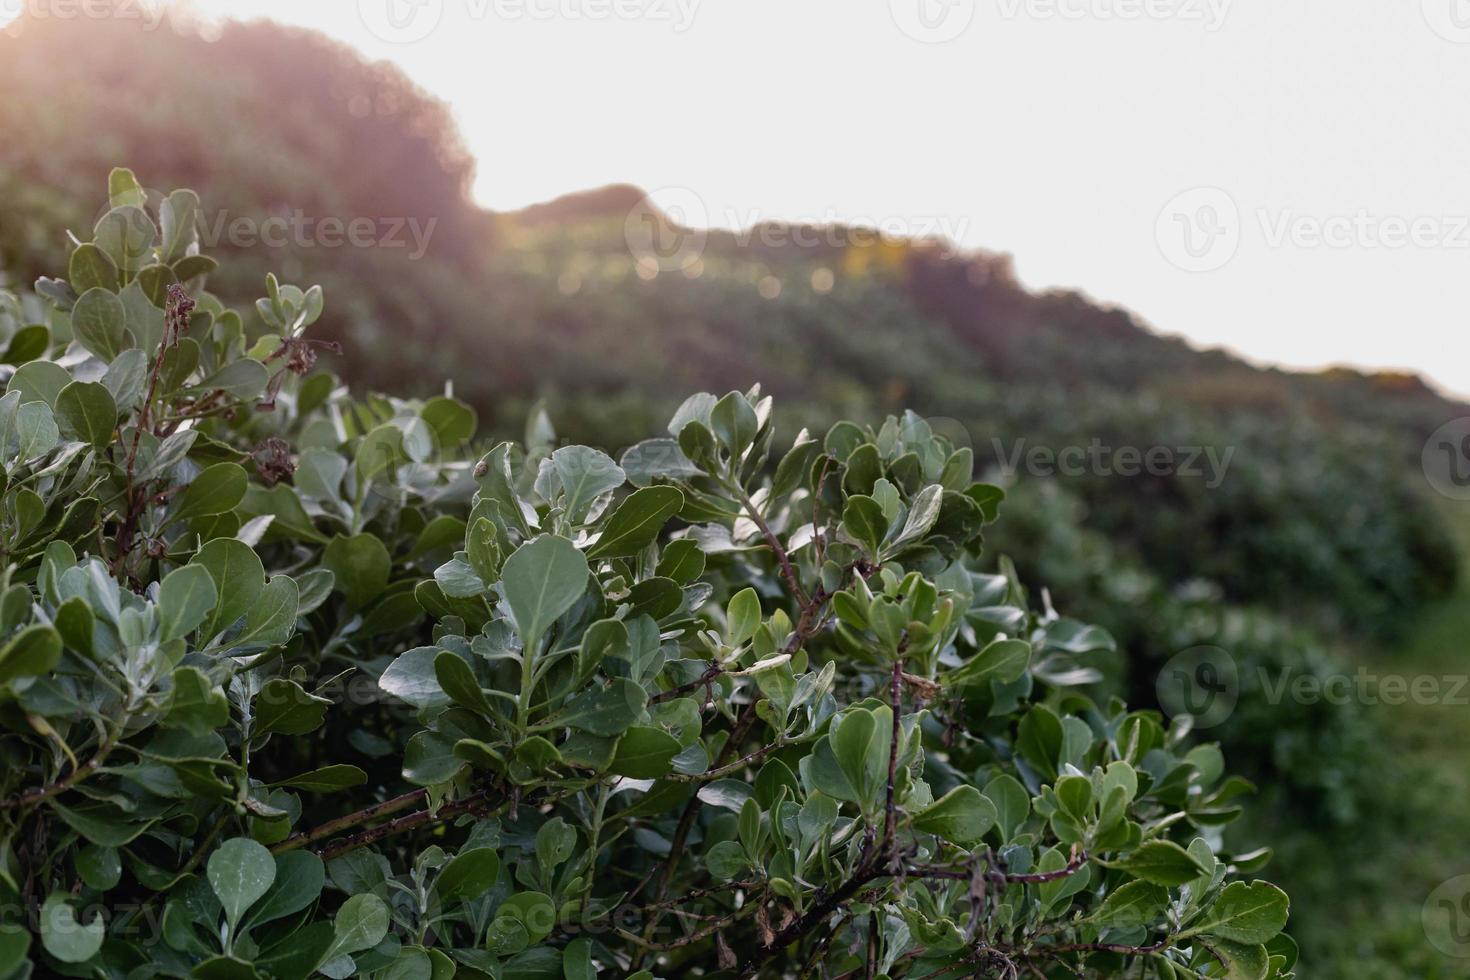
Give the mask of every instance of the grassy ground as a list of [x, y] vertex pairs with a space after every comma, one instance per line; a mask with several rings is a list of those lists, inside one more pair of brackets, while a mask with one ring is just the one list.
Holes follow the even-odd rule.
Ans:
[[1470, 977], [1470, 942], [1459, 947], [1460, 957], [1445, 956], [1427, 941], [1420, 914], [1435, 887], [1455, 876], [1470, 875], [1470, 684], [1464, 681], [1470, 673], [1470, 503], [1445, 501], [1445, 512], [1456, 531], [1465, 566], [1456, 593], [1423, 610], [1404, 639], [1391, 650], [1359, 649], [1346, 651], [1351, 660], [1380, 675], [1399, 674], [1412, 686], [1416, 677], [1436, 677], [1442, 697], [1435, 703], [1376, 704], [1370, 709], [1378, 716], [1397, 764], [1419, 777], [1414, 781], [1422, 800], [1384, 799], [1384, 814], [1397, 812], [1403, 802], [1414, 816], [1393, 827], [1389, 845], [1334, 857], [1340, 872], [1341, 955], [1328, 971], [1308, 971], [1303, 977], [1435, 980]]

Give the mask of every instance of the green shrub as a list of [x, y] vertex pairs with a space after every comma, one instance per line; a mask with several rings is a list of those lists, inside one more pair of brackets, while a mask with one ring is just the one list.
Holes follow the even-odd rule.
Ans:
[[1, 327], [12, 372], [0, 407], [5, 567], [0, 585], [0, 976], [532, 978], [857, 974], [920, 977], [995, 975], [1286, 977], [1295, 959], [1283, 892], [1243, 879], [1265, 856], [1224, 853], [1219, 832], [1250, 785], [1226, 774], [1217, 748], [1185, 744], [1187, 729], [1077, 691], [1112, 640], [1103, 631], [1032, 608], [1014, 575], [978, 572], [977, 548], [1003, 494], [971, 479], [971, 460], [910, 414], [873, 430], [842, 422], [772, 462], [771, 400], [758, 391], [690, 397], [661, 436], [613, 458], [585, 446], [561, 446], [540, 416], [523, 444], [473, 450], [475, 412], [450, 398], [356, 400], [313, 366], [318, 349], [303, 334], [321, 312], [322, 293], [269, 282], [249, 321], [204, 292], [189, 191], [169, 194], [160, 214], [144, 211], [133, 174], [116, 170], [94, 240], [74, 248], [67, 277], [37, 283], [51, 310], [6, 299]]

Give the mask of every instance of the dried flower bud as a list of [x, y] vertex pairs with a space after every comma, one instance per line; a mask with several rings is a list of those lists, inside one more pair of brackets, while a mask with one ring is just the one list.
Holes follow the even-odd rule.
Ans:
[[252, 451], [252, 457], [257, 473], [267, 486], [273, 486], [281, 480], [294, 475], [295, 465], [291, 457], [289, 444], [281, 439], [273, 437], [265, 440]]

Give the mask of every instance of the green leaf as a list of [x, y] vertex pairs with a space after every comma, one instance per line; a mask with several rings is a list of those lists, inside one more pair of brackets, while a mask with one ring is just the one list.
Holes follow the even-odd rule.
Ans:
[[110, 806], [92, 806], [85, 808], [73, 808], [64, 806], [53, 797], [45, 801], [66, 823], [82, 837], [95, 844], [110, 847], [120, 847], [129, 843], [153, 825], [153, 820], [127, 819], [117, 808]]
[[623, 733], [640, 716], [647, 702], [647, 694], [641, 687], [626, 678], [615, 678], [608, 688], [596, 688], [579, 695], [568, 704], [554, 720], [555, 724], [577, 729], [601, 736], [614, 736]]
[[718, 881], [730, 881], [743, 873], [750, 867], [750, 859], [744, 847], [736, 841], [726, 840], [714, 844], [705, 855], [705, 863], [712, 877]]
[[1239, 944], [1222, 938], [1208, 938], [1202, 942], [1220, 962], [1225, 969], [1225, 980], [1266, 980], [1269, 972], [1269, 956], [1264, 946]]
[[344, 903], [334, 919], [335, 939], [332, 949], [333, 954], [348, 954], [372, 948], [378, 945], [387, 934], [389, 926], [389, 911], [382, 899], [372, 893], [351, 895]]
[[209, 274], [218, 268], [218, 262], [210, 257], [199, 254], [183, 257], [172, 265], [173, 270], [179, 282], [187, 284], [192, 279]]
[[759, 596], [753, 588], [747, 587], [735, 595], [730, 601], [726, 612], [727, 642], [732, 646], [739, 646], [754, 636], [761, 623], [762, 617]]
[[229, 723], [229, 703], [223, 692], [216, 687], [202, 671], [192, 666], [181, 666], [173, 672], [173, 691], [166, 720], [168, 724], [183, 727], [198, 735], [204, 736]]
[[185, 636], [203, 623], [218, 602], [218, 592], [209, 571], [200, 565], [187, 565], [174, 570], [163, 579], [159, 588], [158, 610], [161, 642], [167, 642]]
[[435, 676], [441, 689], [455, 702], [484, 716], [492, 716], [491, 706], [471, 667], [464, 658], [453, 652], [443, 651], [436, 656], [433, 664]]
[[11, 924], [0, 924], [0, 977], [11, 977], [16, 975], [22, 964], [26, 962], [31, 942], [31, 934], [24, 928]]
[[928, 533], [938, 519], [942, 504], [943, 488], [936, 484], [924, 488], [912, 502], [903, 528], [887, 549], [895, 554], [903, 548], [920, 540]]
[[327, 793], [367, 784], [367, 774], [356, 766], [344, 764], [332, 764], [291, 778], [272, 785], [319, 793]]
[[42, 676], [53, 670], [59, 660], [63, 645], [60, 634], [51, 625], [35, 624], [23, 629], [0, 649], [0, 685], [22, 677]]
[[[1043, 909], [1048, 911], [1065, 907], [1062, 902], [1085, 889], [1091, 878], [1091, 867], [1084, 863], [1071, 873], [1037, 884], [1037, 894]], [[1061, 872], [1069, 865], [1069, 857], [1058, 846], [1044, 852], [1036, 863], [1035, 870], [1040, 873]]]
[[942, 684], [952, 687], [983, 687], [993, 680], [1003, 684], [1011, 683], [1019, 679], [1029, 667], [1031, 656], [1031, 645], [1025, 641], [1013, 639], [997, 639], [988, 644], [961, 667], [945, 672], [940, 678]]
[[755, 440], [759, 425], [757, 415], [743, 394], [732, 391], [719, 400], [714, 406], [710, 415], [710, 427], [732, 459], [738, 461]]
[[189, 563], [206, 569], [214, 583], [219, 598], [212, 613], [201, 628], [203, 637], [213, 637], [233, 625], [251, 609], [265, 589], [265, 574], [261, 560], [251, 548], [243, 542], [233, 538], [215, 538], [204, 545]]
[[847, 780], [858, 794], [857, 802], [861, 805], [873, 802], [880, 778], [885, 783], [891, 736], [891, 709], [885, 707], [872, 711], [862, 708], [850, 708], [835, 722], [830, 735], [831, 749]]
[[1169, 902], [1169, 891], [1161, 885], [1142, 880], [1132, 880], [1124, 883], [1106, 897], [1103, 903], [1090, 918], [1107, 929], [1128, 930], [1152, 926]]
[[661, 729], [647, 726], [633, 726], [624, 731], [608, 771], [616, 774], [641, 779], [651, 779], [666, 775], [670, 772], [672, 759], [683, 749], [679, 741]]
[[575, 525], [583, 523], [596, 500], [602, 495], [618, 488], [626, 481], [625, 473], [608, 455], [585, 446], [567, 446], [552, 452], [552, 463], [563, 490], [563, 503], [570, 521]]
[[402, 431], [394, 424], [386, 423], [375, 428], [364, 436], [356, 451], [354, 465], [360, 482], [366, 483], [382, 473], [389, 472], [408, 458], [404, 452]]
[[15, 426], [17, 441], [17, 457], [21, 460], [30, 460], [50, 452], [59, 442], [60, 432], [52, 411], [44, 402], [34, 401], [20, 405], [16, 411]]
[[137, 274], [134, 282], [152, 304], [161, 308], [167, 304], [169, 287], [178, 281], [171, 267], [156, 263], [145, 266]]
[[883, 514], [882, 507], [874, 498], [864, 495], [849, 496], [844, 508], [841, 529], [847, 537], [864, 548], [875, 560], [879, 553], [882, 541], [887, 532], [888, 523]]
[[386, 692], [420, 709], [436, 708], [449, 704], [449, 698], [437, 679], [436, 660], [442, 651], [436, 647], [419, 647], [399, 655], [384, 671], [378, 680], [379, 687]]
[[372, 534], [362, 533], [350, 537], [336, 536], [327, 546], [322, 555], [322, 565], [334, 573], [336, 588], [343, 593], [352, 608], [362, 608], [386, 588], [391, 574], [392, 560], [387, 548], [379, 538]]
[[1020, 782], [1008, 774], [1001, 774], [989, 782], [982, 792], [995, 806], [997, 813], [997, 819], [1003, 838], [1007, 841], [1014, 837], [1030, 814], [1030, 796]]
[[537, 861], [544, 875], [550, 875], [573, 854], [578, 840], [578, 833], [560, 817], [554, 817], [541, 825], [536, 834], [535, 849]]
[[210, 466], [200, 472], [181, 495], [180, 504], [173, 516], [175, 520], [187, 520], [197, 517], [221, 514], [233, 510], [244, 498], [248, 484], [248, 476], [244, 468], [233, 462], [221, 462]]
[[[147, 349], [151, 361], [151, 355], [161, 341], [165, 322], [164, 311], [149, 299], [140, 281], [136, 280], [122, 289], [118, 294], [127, 315], [127, 327], [132, 339], [132, 347]], [[198, 345], [192, 338], [185, 338], [194, 355], [198, 354]], [[170, 350], [185, 344], [185, 340], [180, 340]], [[197, 356], [192, 363], [197, 366]]]
[[190, 246], [198, 241], [197, 223], [199, 215], [200, 202], [197, 194], [193, 190], [181, 189], [172, 192], [160, 203], [161, 243], [158, 255], [163, 262], [172, 263], [185, 258]]
[[71, 375], [66, 369], [49, 360], [39, 360], [24, 364], [17, 368], [7, 384], [6, 393], [19, 392], [21, 405], [33, 401], [42, 401], [54, 409], [61, 390], [72, 382]]
[[845, 463], [844, 485], [851, 494], [860, 495], [872, 495], [878, 480], [882, 477], [884, 467], [876, 446], [871, 443], [864, 443], [856, 448], [848, 457]]
[[3, 355], [0, 359], [0, 363], [19, 365], [44, 356], [51, 344], [51, 329], [43, 324], [31, 324], [22, 327], [13, 334], [7, 344]]
[[108, 179], [109, 207], [114, 208], [129, 206], [141, 208], [146, 204], [146, 195], [132, 170], [118, 166], [110, 171]]
[[467, 901], [477, 898], [495, 885], [499, 875], [500, 859], [494, 848], [480, 847], [461, 852], [446, 864], [436, 880], [435, 889], [442, 902]]
[[1016, 748], [1023, 758], [1048, 779], [1054, 779], [1057, 773], [1058, 758], [1063, 744], [1063, 728], [1060, 720], [1054, 711], [1045, 705], [1036, 703], [1022, 719], [1018, 727]]
[[978, 843], [999, 819], [996, 806], [973, 786], [963, 785], [953, 789], [938, 800], [914, 814], [913, 823], [915, 829], [936, 835], [954, 843], [967, 847]]
[[293, 850], [274, 856], [275, 872], [272, 884], [262, 900], [255, 906], [248, 919], [250, 929], [298, 912], [314, 903], [319, 897], [325, 883], [325, 869], [321, 858], [308, 850]]
[[274, 732], [289, 735], [304, 735], [314, 731], [323, 723], [327, 709], [333, 705], [332, 701], [309, 694], [295, 681], [283, 678], [275, 678], [265, 683], [255, 698], [255, 735], [261, 735]]
[[105, 937], [106, 925], [101, 915], [96, 915], [84, 926], [77, 920], [75, 911], [67, 902], [67, 894], [54, 891], [46, 900], [40, 911], [40, 931], [43, 945], [47, 952], [63, 963], [82, 963], [92, 958], [100, 949]]
[[430, 786], [450, 781], [464, 766], [466, 761], [454, 755], [452, 742], [440, 734], [430, 731], [420, 731], [410, 739], [404, 753], [403, 762], [403, 777], [411, 783], [421, 786]]
[[248, 610], [244, 627], [239, 636], [232, 641], [232, 645], [244, 644], [270, 646], [287, 642], [293, 634], [298, 613], [300, 588], [289, 575], [277, 574], [269, 580], [256, 601]]
[[90, 289], [99, 288], [115, 292], [119, 284], [119, 273], [115, 264], [102, 250], [92, 243], [84, 243], [74, 250], [69, 263], [68, 278], [73, 289], [80, 295], [85, 295]]
[[579, 938], [571, 941], [563, 950], [563, 962], [564, 980], [596, 980], [596, 972], [592, 961], [590, 940]]
[[678, 488], [667, 486], [654, 486], [638, 490], [625, 499], [608, 520], [598, 540], [587, 554], [592, 561], [608, 558], [633, 556], [655, 540], [666, 523], [684, 507], [684, 495]]
[[696, 541], [686, 539], [671, 540], [664, 549], [656, 569], [657, 576], [668, 578], [684, 586], [693, 585], [703, 574], [706, 566], [707, 558]]
[[136, 272], [151, 261], [157, 228], [144, 210], [136, 204], [125, 204], [114, 208], [100, 218], [94, 229], [94, 243], [125, 273]]
[[1204, 916], [1190, 927], [1185, 935], [1204, 933], [1245, 945], [1263, 944], [1279, 934], [1285, 927], [1289, 912], [1289, 899], [1281, 889], [1267, 882], [1257, 880], [1248, 884], [1239, 880], [1226, 886]]
[[280, 980], [307, 980], [327, 959], [334, 941], [334, 929], [332, 923], [320, 920], [312, 922], [293, 933], [285, 940], [261, 952], [254, 961], [255, 972]]
[[259, 396], [264, 390], [269, 378], [268, 369], [260, 362], [248, 357], [242, 357], [227, 364], [199, 384], [190, 388], [190, 392], [205, 392], [220, 390], [241, 400], [247, 400]]
[[120, 413], [127, 414], [134, 410], [142, 400], [145, 393], [144, 388], [148, 375], [148, 361], [143, 351], [135, 347], [122, 351], [107, 368], [101, 381], [109, 390]]
[[105, 385], [99, 382], [74, 382], [67, 385], [58, 393], [55, 408], [56, 419], [62, 435], [67, 438], [85, 443], [98, 450], [105, 449], [112, 441], [118, 414], [112, 394]]
[[502, 569], [502, 588], [526, 650], [533, 651], [550, 626], [578, 600], [586, 590], [589, 571], [586, 559], [569, 540], [551, 535], [542, 535], [522, 546], [507, 559]]
[[1092, 799], [1092, 785], [1090, 779], [1082, 775], [1071, 774], [1060, 777], [1053, 788], [1058, 802], [1065, 813], [1079, 821], [1085, 820], [1090, 810]]
[[666, 438], [657, 438], [642, 441], [627, 449], [621, 457], [620, 464], [632, 484], [641, 487], [648, 487], [658, 479], [681, 480], [700, 475], [703, 471], [684, 455], [677, 440]]
[[[79, 876], [88, 886], [101, 891], [106, 891], [116, 886], [121, 879], [122, 867], [118, 849], [89, 844], [76, 853], [75, 862]], [[2, 957], [0, 959], [0, 976], [5, 976]]]
[[529, 891], [513, 895], [502, 904], [497, 914], [498, 918], [514, 918], [522, 924], [533, 943], [539, 942], [548, 935], [556, 925], [556, 908], [550, 897], [543, 892]]
[[206, 865], [206, 876], [223, 909], [227, 921], [233, 929], [247, 909], [265, 894], [276, 877], [276, 864], [270, 853], [263, 845], [250, 838], [234, 838], [224, 842], [209, 858]]
[[1108, 867], [1120, 869], [1140, 879], [1168, 887], [1175, 887], [1186, 883], [1207, 872], [1184, 848], [1172, 841], [1156, 839], [1144, 842], [1131, 853], [1116, 861], [1107, 863]]
[[72, 325], [74, 334], [83, 347], [104, 361], [111, 361], [126, 347], [130, 346], [127, 341], [126, 314], [123, 304], [115, 292], [100, 285], [89, 289], [80, 296], [72, 312]]
[[426, 401], [419, 414], [434, 433], [438, 445], [444, 449], [454, 448], [472, 438], [478, 425], [477, 413], [471, 406], [456, 399], [443, 396], [436, 396]]

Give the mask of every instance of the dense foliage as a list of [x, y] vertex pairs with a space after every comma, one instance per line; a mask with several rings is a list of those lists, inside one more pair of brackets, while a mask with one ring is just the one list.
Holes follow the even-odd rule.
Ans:
[[614, 459], [587, 446], [561, 446], [541, 415], [523, 440], [470, 453], [476, 413], [453, 399], [356, 399], [314, 367], [322, 291], [277, 284], [243, 317], [202, 289], [193, 192], [174, 191], [152, 212], [131, 172], [113, 172], [108, 209], [61, 277], [37, 283], [48, 307], [3, 300], [10, 377], [0, 407], [6, 568], [0, 598], [1, 975], [264, 977], [542, 977], [835, 974], [954, 977], [1056, 971], [1086, 976], [1289, 976], [1286, 895], [1249, 875], [1267, 855], [1230, 853], [1219, 836], [1250, 784], [1226, 774], [1218, 748], [1188, 743], [1189, 726], [1083, 694], [1110, 636], [1030, 602], [1014, 572], [984, 573], [977, 554], [1004, 494], [972, 479], [973, 458], [909, 414], [874, 429], [843, 422], [773, 458], [772, 400], [758, 391], [688, 398], [667, 429]]

